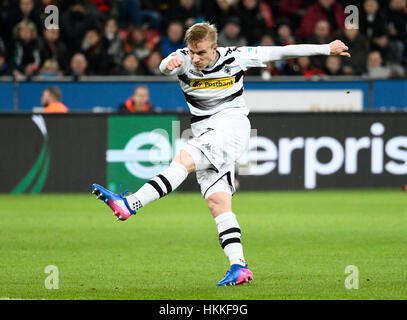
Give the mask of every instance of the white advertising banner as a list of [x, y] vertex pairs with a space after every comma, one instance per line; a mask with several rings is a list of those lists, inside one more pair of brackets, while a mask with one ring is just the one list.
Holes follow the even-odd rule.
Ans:
[[244, 90], [244, 97], [247, 105], [251, 111], [262, 112], [291, 112], [314, 111], [363, 111], [363, 90], [348, 90], [344, 89], [328, 90], [287, 90]]

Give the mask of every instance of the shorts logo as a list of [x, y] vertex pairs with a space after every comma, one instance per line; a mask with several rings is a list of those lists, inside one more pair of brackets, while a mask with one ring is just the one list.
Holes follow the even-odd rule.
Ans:
[[210, 79], [206, 80], [202, 79], [197, 79], [191, 80], [191, 85], [192, 89], [224, 89], [232, 87], [234, 85], [235, 81], [234, 77], [227, 77], [229, 78]]
[[205, 149], [208, 149], [206, 150], [211, 151], [211, 147], [210, 143], [205, 143], [207, 144], [202, 144], [203, 147], [205, 147]]

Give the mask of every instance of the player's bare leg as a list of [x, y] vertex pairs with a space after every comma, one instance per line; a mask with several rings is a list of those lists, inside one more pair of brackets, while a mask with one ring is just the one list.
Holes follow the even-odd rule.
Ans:
[[208, 207], [210, 210], [212, 214], [213, 218], [215, 218], [220, 215], [226, 212], [231, 212], [232, 210], [232, 197], [229, 193], [223, 192], [218, 192], [208, 197], [207, 202]]
[[241, 237], [241, 231], [235, 215], [232, 211], [232, 195], [227, 192], [215, 192], [207, 198], [207, 204], [215, 220], [219, 234], [219, 240], [222, 247], [231, 264], [231, 268], [227, 272], [225, 276], [218, 284], [218, 286], [229, 285], [238, 285], [253, 280], [253, 273], [248, 269], [244, 258], [242, 245], [240, 241]]
[[175, 157], [173, 160], [179, 163], [185, 167], [187, 169], [188, 173], [191, 173], [195, 171], [195, 165], [194, 161], [192, 157], [189, 153], [184, 150], [181, 150]]

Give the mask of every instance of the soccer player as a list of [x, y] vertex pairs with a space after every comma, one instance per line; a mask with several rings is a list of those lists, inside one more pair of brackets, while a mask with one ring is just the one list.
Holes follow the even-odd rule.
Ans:
[[242, 95], [243, 91], [243, 74], [248, 67], [263, 67], [267, 62], [294, 57], [321, 55], [337, 55], [349, 57], [348, 48], [343, 42], [337, 40], [325, 45], [305, 45], [242, 47], [217, 47], [217, 31], [215, 26], [207, 23], [196, 23], [186, 31], [185, 40], [187, 47], [172, 53], [161, 62], [160, 69], [165, 75], [177, 75], [191, 113], [191, 126], [193, 137], [175, 157], [167, 169], [149, 181], [136, 192], [128, 196], [121, 194], [117, 195], [96, 184], [92, 185], [93, 192], [110, 207], [119, 220], [126, 220], [144, 206], [172, 192], [185, 180], [188, 174], [195, 171], [200, 188], [215, 221], [218, 230], [220, 243], [231, 265], [225, 276], [217, 285], [238, 285], [252, 280], [253, 274], [248, 268], [245, 260], [241, 243], [241, 231], [236, 216], [232, 211], [232, 196], [235, 191], [234, 182], [235, 161], [244, 153], [248, 146], [251, 127], [247, 116], [249, 112]]

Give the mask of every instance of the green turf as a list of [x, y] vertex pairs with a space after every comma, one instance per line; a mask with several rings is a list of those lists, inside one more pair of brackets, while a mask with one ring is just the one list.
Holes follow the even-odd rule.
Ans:
[[[292, 299], [407, 299], [407, 194], [397, 190], [378, 190], [362, 191], [342, 191], [238, 193], [234, 196], [234, 212], [238, 215], [246, 258], [256, 278], [250, 285], [234, 287], [215, 287], [228, 267], [228, 262], [219, 245], [217, 230], [204, 201], [198, 193], [179, 193], [173, 194], [142, 209], [139, 214], [125, 222], [115, 222], [108, 208], [90, 195], [0, 195], [0, 298], [47, 299]], [[48, 275], [43, 272], [47, 265], [56, 265], [59, 271], [59, 290], [47, 290], [43, 283]], [[345, 289], [345, 267], [353, 264], [359, 268], [359, 289]]]

